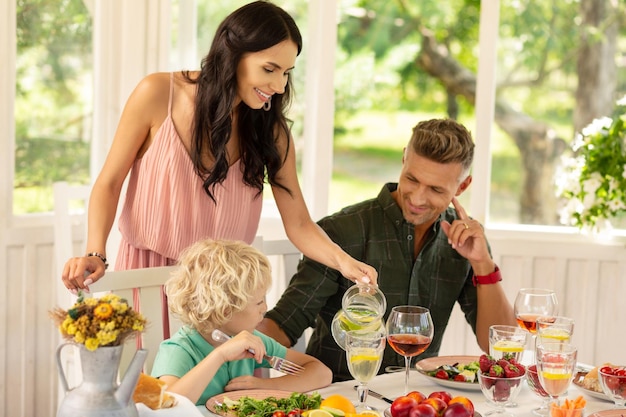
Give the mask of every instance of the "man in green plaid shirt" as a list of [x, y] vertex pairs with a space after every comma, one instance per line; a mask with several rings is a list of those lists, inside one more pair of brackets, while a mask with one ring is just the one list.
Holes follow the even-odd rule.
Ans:
[[[468, 216], [456, 198], [468, 188], [472, 179], [470, 172], [474, 151], [474, 144], [470, 134], [464, 126], [450, 119], [434, 119], [418, 123], [403, 154], [402, 169], [398, 183], [385, 184], [377, 197], [348, 207], [317, 222], [330, 237], [350, 255], [376, 268], [378, 272], [378, 285], [388, 301], [385, 319], [394, 305], [420, 305], [430, 309], [435, 331], [431, 345], [418, 359], [438, 355], [443, 335], [454, 305], [458, 303], [474, 333], [481, 350], [488, 352], [488, 328], [494, 324], [516, 325], [513, 309], [503, 290], [500, 272], [492, 258], [482, 225]], [[309, 326], [315, 328], [306, 352], [322, 360], [333, 372], [335, 381], [352, 379], [346, 364], [345, 353], [335, 342], [330, 332], [330, 323], [341, 306], [342, 294], [355, 283], [343, 277], [338, 271], [304, 257], [289, 285], [274, 308], [268, 312], [257, 329], [288, 346], [292, 346]], [[380, 373], [388, 366], [404, 366], [404, 358], [387, 346]]]

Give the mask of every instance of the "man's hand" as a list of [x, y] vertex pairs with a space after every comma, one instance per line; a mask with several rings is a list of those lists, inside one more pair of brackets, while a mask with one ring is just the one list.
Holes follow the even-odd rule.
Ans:
[[453, 221], [452, 224], [446, 221], [442, 222], [442, 228], [447, 237], [450, 244], [459, 254], [469, 260], [474, 267], [483, 263], [488, 264], [485, 271], [474, 269], [474, 273], [481, 275], [485, 275], [493, 272], [493, 262], [489, 253], [486, 239], [482, 225], [476, 220], [471, 219], [456, 198], [452, 198], [452, 202], [457, 212], [459, 219]]

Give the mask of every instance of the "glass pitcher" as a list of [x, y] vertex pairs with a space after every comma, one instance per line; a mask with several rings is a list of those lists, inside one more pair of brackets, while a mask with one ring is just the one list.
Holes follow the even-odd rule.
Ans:
[[341, 348], [345, 350], [345, 339], [347, 331], [356, 330], [361, 330], [384, 331], [385, 329], [383, 318], [387, 307], [386, 299], [384, 295], [377, 286], [358, 284], [349, 288], [344, 294], [342, 300], [342, 309], [337, 312], [334, 317], [331, 324], [331, 332], [336, 342]]

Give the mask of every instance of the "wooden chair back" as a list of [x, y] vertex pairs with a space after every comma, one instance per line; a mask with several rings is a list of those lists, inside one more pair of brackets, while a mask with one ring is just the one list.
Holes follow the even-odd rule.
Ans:
[[[101, 292], [112, 292], [128, 300], [132, 306], [133, 289], [137, 289], [140, 305], [139, 311], [148, 319], [148, 326], [142, 334], [142, 347], [148, 350], [148, 355], [143, 369], [149, 373], [151, 369], [160, 343], [165, 339], [164, 332], [161, 288], [170, 276], [176, 266], [159, 267], [107, 272], [103, 278], [90, 286], [92, 293]], [[122, 376], [136, 350], [136, 340], [131, 340], [126, 343], [122, 357], [121, 371]], [[181, 322], [169, 315], [169, 335], [174, 334], [181, 326]]]

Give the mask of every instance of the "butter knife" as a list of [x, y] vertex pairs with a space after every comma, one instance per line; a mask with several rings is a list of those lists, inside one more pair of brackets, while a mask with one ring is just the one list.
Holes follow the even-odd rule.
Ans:
[[[393, 403], [393, 400], [387, 397], [386, 397], [379, 393], [370, 389], [368, 389], [368, 395], [370, 395], [373, 397], [377, 398], [386, 402], [390, 404]], [[354, 388], [356, 391], [359, 385], [355, 385]]]

